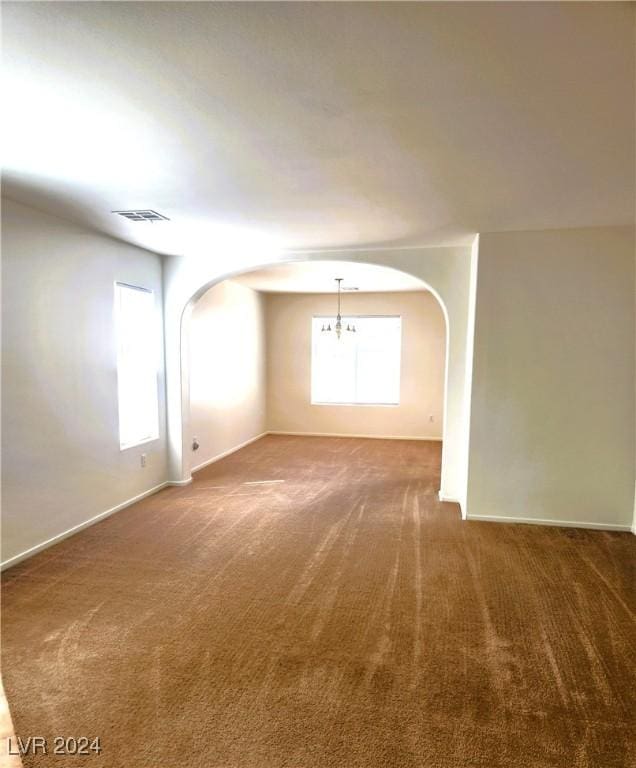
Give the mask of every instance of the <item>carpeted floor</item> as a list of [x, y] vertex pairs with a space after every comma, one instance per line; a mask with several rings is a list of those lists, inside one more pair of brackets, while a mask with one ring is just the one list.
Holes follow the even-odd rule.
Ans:
[[623, 768], [636, 765], [634, 741], [636, 646], [634, 604], [636, 538], [629, 534], [460, 521], [456, 506], [438, 502], [440, 445], [423, 442], [269, 436], [199, 473], [190, 487], [167, 489], [5, 572], [3, 592], [3, 655], [5, 684], [18, 735], [101, 737], [101, 756], [25, 759], [25, 766], [132, 768]]

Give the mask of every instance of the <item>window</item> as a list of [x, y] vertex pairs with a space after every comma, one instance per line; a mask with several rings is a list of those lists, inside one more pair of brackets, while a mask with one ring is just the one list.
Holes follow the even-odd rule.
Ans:
[[312, 370], [311, 395], [313, 404], [399, 405], [400, 387], [401, 319], [397, 316], [349, 316], [342, 318], [343, 328], [352, 323], [356, 326], [356, 333], [343, 332], [341, 339], [337, 339], [334, 332], [321, 332], [322, 325], [329, 322], [333, 328], [335, 321], [334, 317], [314, 317], [312, 321]]
[[115, 288], [115, 310], [116, 320], [118, 391], [120, 448], [125, 449], [159, 437], [158, 371], [158, 336], [153, 291], [116, 283]]

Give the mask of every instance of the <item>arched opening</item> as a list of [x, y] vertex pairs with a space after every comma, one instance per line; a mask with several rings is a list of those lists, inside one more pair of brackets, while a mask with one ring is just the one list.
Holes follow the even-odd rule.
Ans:
[[[247, 349], [240, 349], [241, 326], [261, 310], [240, 291], [257, 291], [267, 303], [265, 354], [273, 355], [285, 370], [296, 352], [284, 348], [300, 331], [303, 360], [297, 365], [298, 379], [286, 387], [271, 373], [264, 387], [277, 390], [273, 398], [269, 390], [259, 406], [266, 411], [265, 427], [255, 431], [381, 437], [440, 439], [442, 443], [442, 468], [446, 460], [450, 339], [448, 311], [438, 291], [420, 276], [373, 262], [339, 258], [335, 260], [296, 259], [255, 269], [244, 269], [203, 284], [190, 297], [181, 315], [180, 340], [182, 481], [187, 482], [195, 470], [249, 441], [248, 427], [241, 433], [241, 394], [232, 383], [240, 382], [241, 372], [256, 379], [260, 375], [250, 357], [264, 354], [249, 338]], [[397, 408], [371, 407], [361, 409], [355, 404], [316, 408], [310, 393], [311, 319], [314, 315], [335, 314], [335, 276], [344, 276], [345, 287], [359, 288], [343, 294], [343, 315], [392, 317], [412, 313], [403, 327], [401, 370], [403, 375], [400, 401]], [[215, 407], [237, 414], [232, 435], [224, 435], [223, 424], [205, 426], [206, 417], [214, 414]], [[436, 327], [441, 342], [432, 338], [425, 344], [415, 338], [427, 321]], [[206, 345], [205, 336], [217, 324], [213, 348], [207, 348], [208, 360], [195, 359]], [[259, 399], [252, 390], [243, 402], [247, 411], [258, 412]], [[244, 302], [243, 311], [235, 306], [223, 315], [222, 306], [233, 299]], [[218, 394], [218, 405], [206, 408], [205, 391]], [[280, 402], [295, 411], [293, 418], [281, 418]], [[439, 362], [439, 393], [433, 393], [437, 366]], [[420, 360], [428, 354], [438, 355], [440, 360]], [[223, 370], [221, 363], [223, 356], [232, 370]], [[204, 450], [193, 452], [193, 438]], [[424, 381], [426, 364], [430, 368], [428, 381]], [[313, 296], [311, 301], [300, 301], [300, 296]], [[437, 343], [436, 351], [428, 348]]]

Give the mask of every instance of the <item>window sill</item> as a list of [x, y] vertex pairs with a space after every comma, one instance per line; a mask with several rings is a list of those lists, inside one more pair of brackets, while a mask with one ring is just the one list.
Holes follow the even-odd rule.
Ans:
[[121, 452], [153, 442], [160, 440], [158, 435], [156, 436], [150, 437], [134, 443], [123, 445], [120, 444], [120, 452]]
[[330, 406], [361, 407], [385, 407], [392, 408], [399, 407], [400, 403], [372, 403], [338, 402], [324, 402], [312, 401], [311, 406]]

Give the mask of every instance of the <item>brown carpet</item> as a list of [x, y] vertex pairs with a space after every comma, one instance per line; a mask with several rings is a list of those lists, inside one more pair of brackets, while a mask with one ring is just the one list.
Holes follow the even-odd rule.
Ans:
[[25, 766], [100, 766], [104, 768], [384, 768], [625, 768], [636, 765], [634, 742], [635, 682], [634, 561], [636, 538], [629, 534], [460, 521], [456, 506], [437, 502], [441, 448], [436, 443], [269, 436], [199, 473], [192, 486], [165, 490], [6, 572], [4, 579], [3, 650], [5, 684], [18, 735], [101, 736], [101, 757], [27, 758]]

